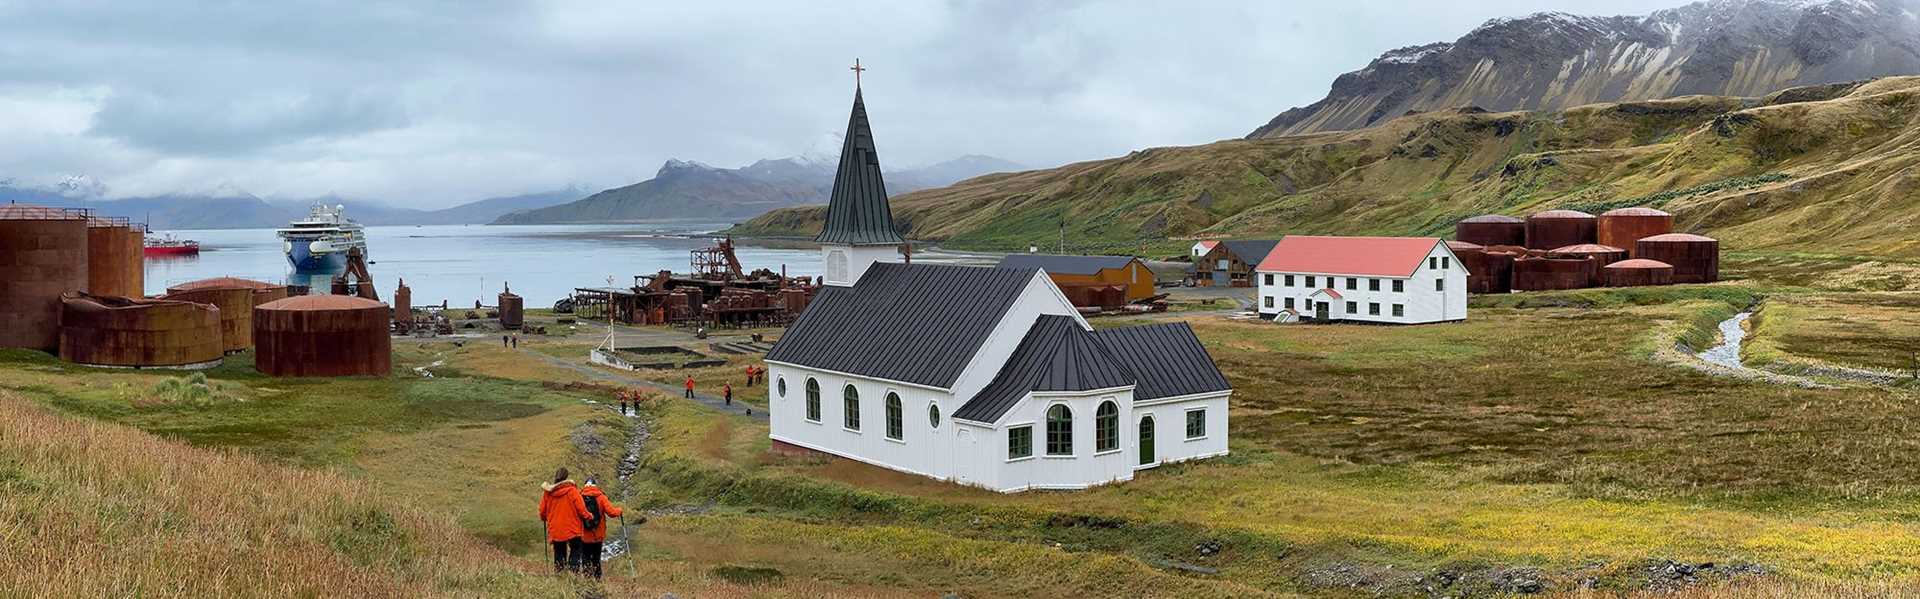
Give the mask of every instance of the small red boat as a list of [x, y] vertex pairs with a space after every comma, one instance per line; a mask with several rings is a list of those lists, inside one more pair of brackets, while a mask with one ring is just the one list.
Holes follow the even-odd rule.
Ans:
[[146, 236], [144, 247], [144, 256], [168, 256], [197, 255], [199, 251], [199, 245], [197, 241], [176, 239], [170, 234], [163, 237]]

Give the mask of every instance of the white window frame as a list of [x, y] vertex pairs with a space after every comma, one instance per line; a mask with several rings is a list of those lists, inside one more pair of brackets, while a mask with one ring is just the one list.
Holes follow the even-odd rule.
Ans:
[[[1002, 445], [1002, 450], [1007, 450], [1010, 452], [1002, 455], [1007, 463], [1033, 460], [1041, 453], [1036, 450], [1033, 431], [1036, 427], [1035, 423], [1031, 421], [1016, 423], [1010, 423], [1006, 426], [1003, 441], [1009, 445]], [[1013, 430], [1025, 427], [1028, 431], [1027, 455], [1019, 457], [1013, 457], [1010, 453], [1011, 441]]]
[[[888, 387], [882, 397], [883, 412], [882, 425], [883, 438], [896, 443], [905, 444], [907, 402], [905, 397], [899, 394], [897, 390]], [[887, 402], [889, 398], [898, 399], [900, 406], [900, 432], [901, 436], [897, 438], [890, 435], [887, 429], [890, 424], [887, 417]]]
[[[1182, 432], [1185, 441], [1194, 441], [1205, 440], [1210, 436], [1211, 428], [1206, 421], [1207, 416], [1205, 414], [1208, 408], [1204, 407], [1190, 408], [1183, 411]], [[1187, 425], [1194, 413], [1201, 413], [1201, 418], [1202, 434], [1198, 436], [1187, 436]]]
[[1043, 435], [1048, 433], [1047, 426], [1050, 414], [1054, 406], [1061, 406], [1065, 407], [1069, 415], [1067, 422], [1068, 441], [1067, 445], [1068, 453], [1062, 454], [1055, 454], [1050, 452], [1050, 438], [1041, 438], [1040, 443], [1040, 456], [1050, 459], [1073, 459], [1077, 457], [1077, 441], [1074, 428], [1076, 423], [1074, 407], [1068, 402], [1062, 401], [1056, 401], [1048, 404], [1046, 408], [1041, 412], [1040, 420], [1041, 424], [1040, 431]]
[[[1093, 417], [1094, 423], [1094, 456], [1098, 456], [1116, 453], [1123, 451], [1125, 447], [1122, 420], [1117, 399], [1110, 397], [1103, 397], [1096, 403]], [[1114, 419], [1114, 438], [1115, 444], [1114, 448], [1106, 450], [1099, 450], [1100, 437], [1099, 432], [1099, 408], [1109, 404], [1113, 405], [1115, 410]]]

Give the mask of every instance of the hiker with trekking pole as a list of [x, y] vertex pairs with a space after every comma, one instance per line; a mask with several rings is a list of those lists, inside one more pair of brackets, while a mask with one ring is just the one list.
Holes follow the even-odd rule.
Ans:
[[583, 525], [590, 514], [581, 492], [570, 478], [568, 469], [561, 467], [556, 473], [552, 482], [542, 484], [543, 491], [539, 504], [538, 515], [543, 522], [556, 573], [568, 571], [581, 572], [585, 550], [582, 538], [586, 532]]
[[606, 538], [607, 521], [608, 517], [621, 518], [624, 514], [624, 510], [612, 504], [603, 492], [599, 489], [595, 480], [588, 477], [581, 492], [589, 516], [583, 519], [584, 534], [582, 538], [584, 549], [583, 559], [584, 573], [597, 579], [602, 577], [602, 548]]

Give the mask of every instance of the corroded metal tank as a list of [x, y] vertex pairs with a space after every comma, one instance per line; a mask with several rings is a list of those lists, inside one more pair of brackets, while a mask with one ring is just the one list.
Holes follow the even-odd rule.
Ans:
[[1587, 288], [1592, 285], [1597, 269], [1594, 261], [1586, 259], [1570, 259], [1526, 257], [1515, 260], [1512, 267], [1512, 289], [1518, 291], [1533, 291]]
[[1666, 263], [1674, 267], [1673, 279], [1674, 283], [1710, 283], [1718, 280], [1719, 249], [1717, 240], [1704, 236], [1682, 233], [1670, 233], [1641, 239], [1636, 242], [1634, 256]]
[[272, 376], [387, 376], [391, 369], [390, 307], [383, 303], [358, 297], [331, 295], [302, 295], [268, 303], [253, 309], [256, 344], [255, 369]]
[[1597, 226], [1595, 217], [1586, 213], [1573, 210], [1549, 210], [1531, 215], [1526, 219], [1526, 247], [1533, 249], [1546, 250], [1567, 246], [1594, 243], [1596, 239], [1596, 230]]
[[0, 347], [18, 347], [57, 352], [60, 342], [59, 320], [62, 293], [87, 289], [89, 281], [88, 258], [88, 216], [84, 211], [13, 204], [0, 205]]
[[1642, 207], [1631, 207], [1612, 210], [1603, 213], [1597, 218], [1596, 235], [1597, 242], [1602, 245], [1626, 249], [1631, 253], [1639, 239], [1668, 233], [1672, 231], [1673, 215], [1657, 209]]
[[1511, 270], [1514, 254], [1502, 252], [1490, 252], [1484, 247], [1472, 243], [1456, 241], [1447, 241], [1448, 247], [1458, 258], [1467, 271], [1467, 292], [1472, 293], [1508, 293], [1511, 289]]
[[210, 304], [156, 299], [133, 299], [115, 296], [100, 296], [70, 291], [62, 297], [59, 352], [61, 359], [81, 364], [122, 367], [189, 367], [217, 365], [223, 355], [220, 309]]
[[88, 282], [86, 291], [95, 295], [109, 296], [140, 297], [144, 296], [144, 251], [143, 238], [126, 219], [95, 217], [88, 221]]
[[1630, 259], [1609, 264], [1603, 268], [1602, 278], [1606, 286], [1614, 287], [1665, 285], [1672, 284], [1674, 267], [1666, 263], [1647, 259]]
[[503, 286], [503, 292], [498, 295], [499, 321], [504, 329], [513, 330], [518, 330], [522, 328], [524, 321], [524, 301], [522, 297], [512, 293], [509, 286]]
[[1501, 215], [1484, 215], [1464, 219], [1456, 223], [1456, 240], [1483, 246], [1508, 245], [1520, 246], [1525, 245], [1527, 227], [1525, 220], [1516, 217]]
[[254, 347], [252, 336], [253, 326], [251, 321], [253, 308], [259, 303], [255, 299], [257, 292], [272, 288], [271, 284], [244, 279], [224, 277], [196, 281], [169, 287], [163, 299], [187, 301], [212, 304], [221, 309], [223, 344], [227, 352], [241, 351]]
[[1612, 263], [1627, 259], [1628, 253], [1625, 249], [1598, 244], [1582, 244], [1557, 248], [1546, 253], [1546, 257], [1553, 258], [1565, 258], [1586, 259], [1594, 262], [1593, 276], [1590, 286], [1598, 286], [1603, 284], [1601, 269], [1605, 266]]

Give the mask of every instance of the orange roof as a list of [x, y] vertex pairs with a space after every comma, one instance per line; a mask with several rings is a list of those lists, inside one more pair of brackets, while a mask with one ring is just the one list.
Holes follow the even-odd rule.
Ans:
[[256, 306], [260, 309], [274, 311], [322, 311], [345, 310], [361, 310], [375, 308], [387, 308], [385, 303], [354, 296], [336, 295], [299, 295]]
[[1355, 237], [1290, 235], [1283, 238], [1255, 270], [1265, 271], [1403, 277], [1412, 275], [1441, 239], [1429, 237]]
[[1325, 294], [1335, 299], [1343, 299], [1343, 296], [1336, 290], [1330, 287], [1327, 287], [1316, 291], [1313, 295]]
[[1219, 244], [1219, 240], [1203, 240], [1198, 242], [1198, 245], [1207, 250], [1211, 250]]

